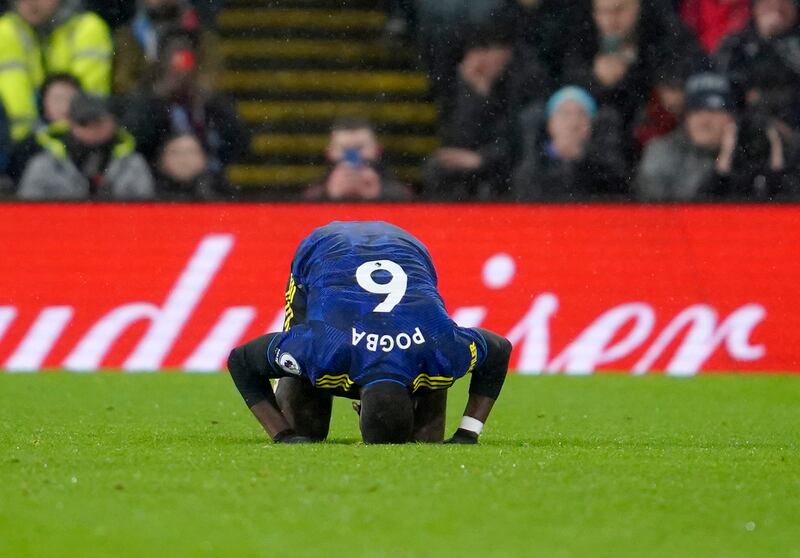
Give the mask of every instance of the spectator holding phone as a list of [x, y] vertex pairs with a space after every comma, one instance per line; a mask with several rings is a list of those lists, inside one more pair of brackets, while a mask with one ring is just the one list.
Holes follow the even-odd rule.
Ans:
[[332, 127], [329, 144], [326, 150], [326, 157], [329, 163], [329, 171], [321, 181], [308, 187], [303, 197], [310, 200], [410, 200], [411, 193], [408, 187], [396, 179], [393, 174], [381, 160], [382, 149], [373, 126], [367, 119], [360, 117], [343, 117], [336, 120]]

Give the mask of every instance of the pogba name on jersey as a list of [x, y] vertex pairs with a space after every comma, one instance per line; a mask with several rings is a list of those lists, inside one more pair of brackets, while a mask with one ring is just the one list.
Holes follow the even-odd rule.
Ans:
[[425, 339], [418, 326], [412, 333], [400, 333], [395, 336], [386, 334], [381, 334], [358, 331], [355, 327], [352, 330], [352, 346], [358, 346], [364, 339], [364, 345], [366, 349], [372, 352], [376, 352], [380, 350], [384, 352], [390, 352], [396, 348], [403, 350], [409, 349], [412, 345], [420, 345], [425, 343]]

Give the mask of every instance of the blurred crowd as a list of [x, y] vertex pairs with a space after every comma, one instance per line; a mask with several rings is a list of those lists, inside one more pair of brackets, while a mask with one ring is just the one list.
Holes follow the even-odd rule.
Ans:
[[783, 200], [800, 198], [800, 142], [800, 23], [797, 0], [464, 0], [388, 0], [387, 38], [414, 44], [425, 63], [441, 114], [440, 135], [442, 147], [430, 157], [423, 171], [423, 194], [431, 198], [531, 200], [631, 200], [654, 201], [715, 200]]
[[210, 199], [227, 196], [231, 191], [225, 180], [225, 166], [246, 151], [250, 134], [236, 112], [234, 102], [217, 91], [214, 84], [222, 67], [212, 22], [221, 2], [212, 0], [81, 1], [77, 0], [9, 0], [0, 19], [0, 170], [6, 194], [32, 200], [55, 199], [135, 200], [140, 199]]
[[[331, 125], [327, 173], [300, 194], [304, 199], [575, 201], [612, 200], [669, 201], [719, 200], [772, 201], [800, 199], [800, 14], [798, 0], [387, 0], [386, 42], [416, 51], [428, 75], [439, 113], [440, 147], [424, 161], [419, 185], [404, 184], [383, 161], [379, 132], [366, 118], [339, 118]], [[23, 199], [227, 199], [236, 195], [224, 178], [226, 166], [246, 154], [251, 136], [230, 99], [215, 87], [223, 65], [213, 22], [222, 0], [8, 0], [0, 5], [0, 192]]]

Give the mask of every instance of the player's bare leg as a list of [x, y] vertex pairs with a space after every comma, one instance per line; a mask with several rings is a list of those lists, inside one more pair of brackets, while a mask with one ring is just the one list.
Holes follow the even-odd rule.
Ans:
[[332, 409], [333, 396], [315, 388], [306, 380], [302, 378], [284, 377], [279, 380], [275, 393], [279, 408], [291, 427], [298, 435], [308, 437], [316, 441], [324, 440], [328, 435]]
[[447, 397], [447, 390], [423, 390], [413, 395], [414, 407], [414, 425], [412, 441], [428, 443], [441, 443], [444, 439]]

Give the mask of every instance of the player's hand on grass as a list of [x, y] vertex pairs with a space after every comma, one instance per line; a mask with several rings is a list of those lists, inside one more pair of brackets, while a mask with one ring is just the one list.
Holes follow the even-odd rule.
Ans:
[[459, 427], [451, 438], [444, 441], [445, 444], [464, 444], [473, 445], [478, 443], [478, 434], [471, 431], [464, 429], [460, 428]]
[[292, 429], [287, 429], [275, 435], [274, 440], [275, 443], [290, 444], [312, 443], [315, 441], [308, 437], [299, 435]]

